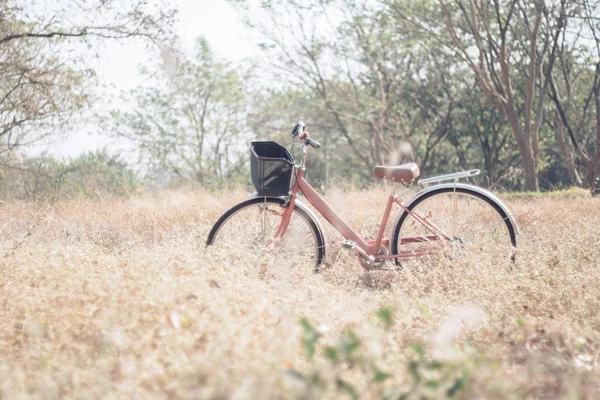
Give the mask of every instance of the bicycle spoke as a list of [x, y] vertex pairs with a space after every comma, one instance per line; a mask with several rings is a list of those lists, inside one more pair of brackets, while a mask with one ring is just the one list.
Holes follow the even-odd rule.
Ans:
[[452, 232], [452, 236], [450, 237], [455, 237], [456, 232], [457, 216], [457, 195], [456, 191], [454, 191], [453, 202], [453, 219]]
[[275, 238], [274, 235], [281, 223], [284, 209], [277, 203], [254, 203], [240, 209], [230, 216], [223, 224], [215, 238], [213, 245], [222, 252], [222, 257], [242, 266], [250, 273], [256, 273], [261, 279], [270, 280], [277, 278], [277, 281], [296, 280], [307, 275], [301, 272], [311, 273], [316, 265], [319, 249], [316, 234], [311, 226], [297, 211], [293, 212], [285, 235], [281, 238]]
[[[425, 216], [428, 223], [434, 224], [439, 231], [452, 233], [447, 239], [441, 238], [437, 240], [409, 240], [399, 244], [399, 250], [404, 252], [411, 251], [432, 253], [426, 256], [404, 259], [400, 261], [403, 266], [415, 265], [421, 267], [431, 267], [449, 262], [453, 264], [467, 260], [475, 260], [479, 263], [484, 262], [500, 263], [509, 260], [512, 244], [507, 226], [501, 214], [493, 207], [481, 198], [452, 190], [444, 193], [440, 193], [423, 200], [412, 210], [415, 215]], [[410, 214], [403, 222], [400, 232], [400, 238], [424, 238], [432, 236], [431, 229]]]

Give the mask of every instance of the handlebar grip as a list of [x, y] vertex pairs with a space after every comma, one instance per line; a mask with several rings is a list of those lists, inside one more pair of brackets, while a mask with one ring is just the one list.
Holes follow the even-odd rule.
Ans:
[[314, 140], [309, 137], [309, 138], [306, 139], [306, 142], [312, 147], [316, 149], [320, 148], [321, 147], [320, 143]]

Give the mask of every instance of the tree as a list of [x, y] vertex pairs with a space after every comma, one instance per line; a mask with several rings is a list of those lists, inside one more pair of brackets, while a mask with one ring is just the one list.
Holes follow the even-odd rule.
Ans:
[[275, 76], [277, 84], [289, 88], [293, 92], [306, 93], [314, 103], [314, 115], [321, 115], [323, 110], [329, 115], [320, 118], [318, 123], [329, 128], [324, 134], [331, 147], [335, 141], [336, 148], [332, 152], [351, 153], [365, 176], [371, 176], [370, 170], [377, 164], [417, 161], [424, 167], [428, 166], [436, 149], [448, 135], [450, 118], [453, 108], [451, 89], [440, 73], [440, 65], [447, 61], [434, 58], [429, 47], [416, 44], [409, 31], [397, 35], [395, 22], [381, 6], [348, 0], [299, 2], [292, 0], [254, 2], [250, 0], [233, 1], [248, 17], [247, 23], [265, 38], [262, 46], [266, 54], [265, 71]]
[[596, 186], [600, 172], [600, 27], [598, 23], [597, 16], [600, 11], [600, 3], [592, 0], [581, 0], [574, 3], [569, 27], [573, 27], [573, 32], [562, 31], [558, 48], [558, 60], [555, 70], [548, 72], [551, 89], [549, 93], [556, 110], [556, 118], [549, 121], [555, 130], [563, 160], [573, 184], [592, 189]]
[[455, 148], [453, 156], [457, 157], [462, 169], [480, 168], [483, 172], [483, 185], [492, 186], [505, 179], [511, 170], [519, 164], [519, 154], [510, 127], [506, 126], [503, 116], [496, 108], [490, 105], [483, 92], [478, 88], [476, 83], [467, 79], [462, 90], [458, 91], [456, 103], [460, 105], [454, 113], [452, 122], [453, 128], [448, 138], [449, 143]]
[[130, 38], [144, 38], [155, 42], [171, 38], [169, 30], [175, 12], [167, 8], [162, 11], [142, 0], [133, 0], [124, 2], [76, 0], [62, 3], [58, 1], [49, 3], [42, 7], [33, 3], [23, 3], [18, 0], [0, 0], [0, 138], [2, 145], [1, 153], [20, 146], [24, 146], [61, 131], [74, 120], [76, 115], [92, 102], [90, 80], [93, 73], [82, 59], [87, 55], [82, 45], [86, 45], [91, 49], [97, 48], [103, 40], [120, 40]]
[[238, 72], [239, 68], [216, 58], [205, 40], [201, 38], [197, 42], [195, 58], [181, 62], [175, 69], [164, 68], [158, 71], [142, 70], [150, 84], [124, 95], [124, 101], [134, 103], [131, 110], [113, 110], [110, 115], [108, 133], [129, 139], [139, 152], [140, 162], [148, 171], [160, 174], [166, 171], [181, 179], [195, 181], [201, 184], [209, 184], [233, 178], [243, 172], [247, 164], [248, 142], [240, 139], [250, 136], [245, 123], [246, 81]]
[[[600, 107], [600, 67], [596, 69], [600, 52], [598, 48], [598, 0], [536, 0], [532, 2], [521, 0], [444, 0], [417, 2], [402, 0], [371, 1], [367, 0], [287, 0], [281, 1], [231, 0], [247, 17], [247, 24], [263, 35], [262, 47], [266, 55], [262, 71], [278, 94], [289, 93], [301, 103], [287, 107], [315, 115], [315, 123], [327, 130], [324, 135], [333, 153], [351, 154], [349, 163], [366, 172], [376, 164], [417, 161], [424, 173], [438, 173], [455, 167], [484, 169], [490, 186], [511, 174], [510, 188], [523, 187], [529, 190], [539, 190], [541, 177], [543, 187], [561, 186], [570, 176], [573, 182], [591, 187], [597, 182], [600, 165], [600, 125], [592, 127], [594, 103]], [[522, 172], [525, 181], [513, 179], [511, 171]], [[266, 103], [272, 112], [279, 96]], [[325, 157], [325, 165], [340, 161]]]
[[[543, 0], [528, 2], [520, 0], [503, 1], [495, 0], [478, 2], [463, 0], [446, 1], [439, 0], [439, 7], [420, 8], [402, 0], [389, 3], [399, 20], [408, 20], [421, 30], [431, 35], [450, 49], [458, 54], [475, 75], [477, 82], [490, 102], [503, 114], [511, 128], [519, 149], [527, 190], [539, 190], [538, 173], [540, 155], [539, 134], [543, 119], [544, 105], [550, 79], [543, 71], [551, 71], [557, 55], [558, 36], [564, 31], [567, 6], [566, 0], [562, 0], [558, 3], [548, 4]], [[524, 77], [522, 90], [523, 98], [517, 95], [515, 85], [519, 83], [518, 77]], [[431, 13], [426, 15], [423, 11]]]

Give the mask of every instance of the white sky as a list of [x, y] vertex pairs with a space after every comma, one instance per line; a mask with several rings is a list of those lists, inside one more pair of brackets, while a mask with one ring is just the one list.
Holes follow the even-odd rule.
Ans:
[[[172, 5], [180, 10], [176, 30], [184, 47], [191, 50], [196, 39], [200, 36], [206, 37], [212, 49], [217, 55], [233, 61], [239, 61], [257, 54], [257, 48], [250, 39], [251, 33], [243, 24], [240, 16], [235, 9], [224, 0], [171, 0]], [[157, 57], [157, 50], [146, 50], [143, 44], [130, 43], [126, 44], [116, 43], [109, 43], [101, 50], [96, 69], [100, 85], [111, 88], [107, 91], [116, 97], [122, 90], [128, 91], [138, 85], [141, 78], [138, 72], [139, 65], [146, 63], [155, 63], [161, 61], [150, 57]], [[66, 138], [51, 144], [39, 145], [32, 152], [39, 153], [45, 151], [60, 157], [72, 157], [82, 153], [105, 147], [109, 149], [120, 146], [114, 140], [97, 135], [94, 124], [88, 123], [71, 133]], [[101, 102], [96, 106], [102, 106]]]

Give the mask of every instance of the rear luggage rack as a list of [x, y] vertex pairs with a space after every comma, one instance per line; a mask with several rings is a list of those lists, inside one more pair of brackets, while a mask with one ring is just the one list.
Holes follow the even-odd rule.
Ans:
[[426, 184], [440, 182], [444, 181], [455, 180], [474, 176], [479, 175], [481, 171], [479, 169], [470, 170], [454, 173], [423, 179], [418, 181], [418, 184]]

